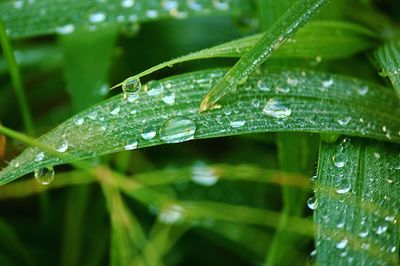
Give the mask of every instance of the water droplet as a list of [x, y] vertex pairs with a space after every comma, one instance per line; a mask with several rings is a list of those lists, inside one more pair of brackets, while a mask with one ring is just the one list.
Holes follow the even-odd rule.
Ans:
[[394, 246], [390, 249], [391, 254], [392, 253], [396, 252], [397, 248], [398, 247]]
[[196, 126], [194, 121], [190, 119], [182, 117], [175, 117], [166, 121], [162, 127], [160, 131], [160, 137], [164, 142], [169, 143], [177, 143], [190, 140], [194, 138], [194, 135], [196, 130]]
[[156, 10], [147, 10], [146, 12], [146, 16], [149, 18], [157, 18], [158, 16], [158, 11]]
[[192, 181], [197, 184], [199, 185], [206, 186], [211, 186], [215, 185], [218, 181], [218, 177], [211, 168], [208, 167], [204, 162], [198, 161], [194, 163], [192, 170]]
[[290, 92], [290, 88], [276, 87], [275, 91], [278, 93], [282, 93], [286, 94], [286, 93]]
[[54, 178], [54, 173], [55, 175], [54, 169], [51, 167], [44, 167], [46, 168], [41, 168], [34, 171], [34, 176], [37, 181], [41, 184], [43, 185], [47, 185], [51, 183]]
[[233, 128], [236, 128], [244, 126], [246, 123], [246, 121], [244, 120], [235, 120], [237, 121], [232, 121], [228, 124]]
[[98, 12], [91, 14], [89, 17], [89, 21], [92, 23], [99, 23], [105, 21], [106, 17], [106, 14], [102, 12]]
[[276, 118], [285, 118], [291, 115], [292, 111], [278, 100], [274, 99], [270, 99], [265, 106], [263, 110], [263, 113], [269, 116]]
[[175, 94], [173, 91], [168, 91], [170, 92], [165, 93], [163, 98], [162, 99], [163, 102], [169, 105], [173, 105], [175, 102], [176, 95]]
[[317, 201], [315, 197], [312, 197], [307, 200], [307, 205], [309, 209], [314, 210], [316, 209], [318, 204]]
[[164, 223], [169, 224], [175, 224], [181, 221], [183, 217], [183, 213], [184, 209], [181, 206], [177, 205], [171, 205], [164, 209], [162, 209], [159, 215], [159, 220]]
[[34, 160], [37, 162], [42, 161], [44, 159], [45, 155], [43, 152], [39, 151], [36, 155]]
[[213, 0], [213, 5], [216, 9], [221, 10], [228, 10], [229, 8], [229, 4], [228, 0]]
[[187, 3], [188, 7], [193, 10], [198, 11], [200, 11], [202, 8], [201, 2], [200, 4], [197, 0], [188, 0]]
[[149, 126], [149, 127], [144, 128], [141, 135], [143, 139], [148, 140], [153, 139], [156, 135], [156, 131], [154, 127], [153, 126]]
[[378, 226], [377, 231], [376, 229], [376, 234], [380, 235], [386, 232], [388, 228], [388, 226], [389, 225], [386, 224]]
[[322, 87], [326, 89], [327, 88], [331, 87], [334, 83], [334, 80], [332, 79], [328, 79], [330, 80], [325, 80], [321, 82]]
[[378, 152], [374, 152], [374, 156], [377, 160], [378, 159], [381, 157], [379, 153]]
[[138, 99], [138, 92], [140, 91], [141, 87], [141, 83], [139, 79], [140, 78], [127, 78], [122, 84], [123, 95], [124, 99], [128, 99], [128, 102], [131, 96], [137, 96]]
[[396, 217], [394, 216], [386, 216], [385, 219], [385, 221], [392, 222], [392, 223], [396, 223]]
[[258, 107], [260, 106], [260, 102], [259, 99], [255, 98], [256, 99], [253, 99], [251, 103], [252, 103], [253, 106], [257, 108]]
[[72, 24], [66, 24], [68, 25], [60, 26], [56, 27], [55, 32], [56, 30], [56, 33], [63, 35], [69, 34], [73, 32], [74, 32], [75, 28], [76, 27]]
[[55, 148], [57, 151], [62, 153], [66, 151], [68, 149], [69, 145], [68, 146], [68, 142], [64, 137], [60, 139], [56, 145]]
[[345, 126], [346, 125], [350, 122], [352, 118], [349, 116], [342, 118], [338, 118], [337, 121], [341, 126]]
[[294, 78], [295, 79], [293, 79], [289, 77], [287, 79], [287, 84], [291, 86], [297, 86], [299, 82], [298, 80]]
[[24, 4], [22, 0], [16, 0], [15, 2], [14, 0], [13, 6], [15, 9], [19, 9], [23, 7], [23, 3]]
[[158, 96], [162, 94], [164, 89], [163, 86], [163, 85], [160, 81], [154, 80], [153, 81], [149, 81], [146, 85], [146, 90], [148, 95], [151, 96]]
[[336, 244], [336, 248], [340, 249], [344, 249], [347, 245], [348, 244], [348, 240], [345, 238], [343, 239], [339, 242]]
[[132, 150], [137, 148], [138, 144], [139, 143], [135, 140], [137, 139], [132, 139], [130, 140], [129, 140], [127, 144], [124, 147], [125, 150]]
[[358, 94], [362, 96], [366, 95], [367, 94], [369, 90], [368, 86], [363, 86], [358, 89]]
[[94, 111], [90, 113], [89, 112], [88, 117], [89, 119], [94, 120], [97, 118], [97, 113], [98, 112]]
[[120, 111], [120, 106], [119, 106], [116, 104], [110, 104], [112, 105], [108, 106], [109, 111], [111, 115], [117, 115]]
[[369, 232], [368, 230], [364, 230], [366, 231], [361, 231], [359, 234], [359, 236], [360, 238], [364, 238], [368, 236]]
[[129, 8], [133, 6], [135, 3], [135, 1], [133, 0], [122, 0], [121, 2], [121, 6], [125, 8]]
[[163, 0], [162, 3], [163, 8], [169, 11], [170, 10], [174, 10], [178, 9], [179, 5], [178, 1], [174, 0]]
[[337, 168], [341, 168], [345, 166], [346, 160], [345, 156], [342, 154], [336, 154], [336, 155], [332, 157], [332, 160], [334, 164]]
[[257, 86], [260, 91], [270, 91], [271, 89], [265, 81], [261, 80], [260, 79], [257, 83]]
[[343, 180], [339, 181], [338, 188], [336, 188], [336, 192], [339, 194], [344, 194], [348, 193], [351, 189], [351, 183], [346, 179], [341, 179]]
[[74, 120], [75, 125], [82, 125], [84, 122], [84, 118], [80, 117], [76, 117]]

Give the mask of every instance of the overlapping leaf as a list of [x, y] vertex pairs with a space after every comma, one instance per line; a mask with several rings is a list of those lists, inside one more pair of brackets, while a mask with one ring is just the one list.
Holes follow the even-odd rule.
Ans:
[[382, 68], [382, 76], [388, 76], [392, 83], [398, 95], [400, 96], [400, 41], [393, 41], [386, 44], [379, 49], [376, 54], [377, 59], [379, 63]]

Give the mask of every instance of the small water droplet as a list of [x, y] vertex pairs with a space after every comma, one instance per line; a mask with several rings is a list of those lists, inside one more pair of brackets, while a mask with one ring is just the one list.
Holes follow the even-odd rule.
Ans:
[[392, 222], [392, 223], [396, 223], [396, 217], [394, 216], [386, 216], [385, 219], [385, 221]]
[[149, 18], [157, 18], [158, 16], [158, 11], [156, 10], [147, 10], [146, 12], [146, 16]]
[[359, 88], [358, 89], [358, 94], [362, 96], [366, 95], [367, 94], [369, 90], [368, 86], [363, 86]]
[[171, 91], [170, 91], [166, 93], [165, 93], [162, 99], [163, 102], [169, 105], [173, 105], [175, 103], [175, 99], [176, 97], [175, 92]]
[[243, 126], [247, 123], [246, 122], [245, 120], [235, 120], [237, 121], [232, 121], [230, 122], [230, 126], [233, 128], [238, 128]]
[[213, 0], [213, 2], [212, 2], [214, 7], [219, 10], [228, 10], [229, 8], [229, 1], [227, 0]]
[[42, 151], [39, 151], [36, 155], [34, 160], [37, 162], [42, 161], [44, 159], [45, 155]]
[[75, 125], [82, 125], [84, 122], [84, 118], [80, 117], [76, 117], [74, 120]]
[[106, 14], [102, 12], [95, 12], [97, 13], [90, 14], [89, 19], [90, 22], [93, 23], [99, 23], [105, 21], [106, 17]]
[[330, 87], [334, 84], [334, 80], [332, 79], [328, 79], [330, 80], [325, 80], [321, 82], [322, 87], [326, 89]]
[[202, 8], [202, 4], [200, 3], [196, 0], [188, 0], [187, 3], [188, 7], [193, 10], [198, 11], [200, 11]]
[[277, 93], [282, 93], [286, 94], [286, 93], [290, 92], [290, 88], [278, 87], [276, 87], [275, 90]]
[[178, 9], [179, 5], [178, 1], [174, 0], [163, 0], [162, 3], [163, 8], [166, 10], [171, 11], [169, 10], [174, 10]]
[[348, 124], [349, 124], [349, 122], [353, 119], [349, 116], [342, 118], [338, 118], [337, 121], [339, 124], [339, 125], [344, 126]]
[[125, 150], [132, 150], [137, 148], [138, 144], [139, 143], [135, 140], [137, 139], [131, 139], [131, 141], [130, 139], [124, 147]]
[[257, 83], [257, 86], [260, 91], [270, 91], [271, 89], [265, 81], [261, 80], [260, 79]]
[[270, 99], [265, 106], [263, 110], [263, 113], [269, 116], [276, 118], [285, 118], [291, 115], [292, 112], [291, 109], [282, 104], [279, 100], [275, 99]]
[[195, 183], [199, 185], [206, 186], [211, 186], [215, 185], [218, 181], [218, 177], [211, 168], [208, 167], [204, 162], [198, 161], [196, 162], [195, 162], [192, 168], [192, 181]]
[[177, 143], [190, 140], [194, 138], [194, 135], [196, 130], [196, 126], [194, 121], [190, 119], [182, 117], [175, 117], [166, 121], [162, 127], [160, 131], [160, 137], [164, 142], [169, 143]]
[[163, 85], [160, 81], [156, 80], [152, 80], [154, 81], [149, 81], [146, 85], [146, 90], [148, 95], [151, 96], [158, 96], [162, 94], [164, 89], [163, 86]]
[[364, 230], [366, 231], [361, 231], [359, 234], [359, 236], [360, 238], [364, 238], [368, 236], [369, 232], [368, 230]]
[[251, 103], [252, 103], [253, 106], [256, 107], [256, 108], [260, 106], [260, 102], [259, 99], [255, 98], [254, 98]]
[[336, 192], [339, 194], [344, 194], [348, 193], [351, 189], [351, 184], [347, 179], [343, 179], [343, 181], [339, 181], [338, 188], [336, 188]]
[[41, 168], [34, 171], [34, 176], [37, 181], [38, 182], [43, 185], [47, 185], [51, 183], [54, 178], [54, 174], [55, 174], [53, 167], [43, 167], [45, 168]]
[[392, 253], [396, 252], [397, 248], [398, 247], [394, 246], [390, 249], [391, 254]]
[[120, 110], [120, 106], [116, 104], [110, 104], [112, 105], [108, 106], [109, 111], [111, 115], [115, 115], [119, 114]]
[[122, 0], [121, 2], [121, 6], [124, 8], [128, 8], [132, 7], [135, 3], [135, 1], [133, 0]]
[[379, 153], [378, 152], [374, 152], [374, 156], [377, 160], [378, 159], [381, 157]]
[[138, 92], [140, 91], [141, 87], [141, 83], [139, 79], [140, 78], [127, 78], [122, 84], [123, 95], [124, 99], [128, 99], [128, 102], [130, 97], [137, 96], [138, 99]]
[[149, 127], [144, 128], [141, 134], [142, 138], [146, 140], [148, 140], [153, 139], [156, 135], [156, 131], [154, 127], [153, 126], [149, 126]]
[[376, 234], [380, 235], [386, 232], [388, 228], [388, 226], [389, 225], [386, 224], [378, 226], [377, 231], [376, 229]]
[[75, 28], [76, 27], [72, 24], [69, 24], [65, 25], [56, 27], [55, 32], [56, 30], [56, 33], [63, 35], [69, 34], [73, 32], [74, 32]]
[[346, 160], [345, 156], [344, 155], [339, 153], [332, 157], [332, 160], [334, 164], [337, 168], [341, 168], [345, 166]]
[[184, 209], [181, 206], [177, 205], [171, 205], [161, 210], [160, 214], [159, 215], [159, 220], [164, 223], [169, 224], [175, 224], [181, 221], [183, 217], [183, 213]]
[[69, 147], [68, 142], [65, 138], [66, 137], [62, 137], [58, 142], [56, 145], [55, 149], [59, 152], [63, 153], [63, 152], [67, 151], [68, 147]]
[[298, 80], [294, 78], [295, 79], [293, 79], [289, 77], [287, 79], [287, 84], [291, 86], [297, 86], [299, 82]]
[[314, 197], [310, 197], [307, 201], [307, 205], [309, 209], [314, 210], [316, 209], [318, 204], [316, 198]]
[[345, 238], [343, 239], [336, 244], [336, 248], [340, 249], [344, 249], [347, 245], [348, 244], [348, 240]]
[[94, 111], [90, 113], [89, 112], [88, 117], [89, 119], [94, 120], [97, 118], [97, 113], [98, 112]]

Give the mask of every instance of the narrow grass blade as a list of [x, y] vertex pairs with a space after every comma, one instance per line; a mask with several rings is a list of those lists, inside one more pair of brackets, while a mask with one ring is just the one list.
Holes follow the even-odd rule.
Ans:
[[19, 1], [6, 0], [0, 3], [0, 17], [5, 23], [8, 34], [13, 38], [22, 38], [54, 33], [63, 34], [68, 34], [81, 27], [92, 29], [96, 29], [108, 24], [118, 24], [122, 27], [130, 28], [134, 25], [143, 22], [159, 20], [167, 18], [183, 19], [192, 16], [207, 16], [230, 15], [238, 14], [250, 4], [246, 1], [230, 0], [222, 2], [216, 1], [201, 0], [194, 4], [183, 0], [172, 1], [152, 0], [112, 0], [106, 1], [88, 0], [84, 1], [74, 0], [53, 0]]
[[0, 41], [3, 51], [8, 63], [9, 67], [9, 71], [19, 106], [22, 116], [25, 128], [30, 136], [34, 136], [34, 128], [31, 115], [29, 109], [28, 102], [25, 93], [22, 79], [20, 73], [11, 44], [9, 40], [2, 20], [0, 18]]
[[[308, 24], [302, 28], [272, 54], [271, 57], [296, 58], [303, 58], [314, 59], [319, 56], [325, 60], [348, 57], [372, 47], [376, 39], [376, 35], [372, 32], [365, 28], [353, 23], [337, 21], [315, 21]], [[201, 50], [184, 56], [161, 63], [127, 79], [125, 83], [131, 80], [137, 79], [161, 69], [184, 62], [202, 59], [222, 57], [240, 57], [251, 50], [255, 44], [261, 40], [263, 34], [258, 34], [251, 36], [242, 38], [226, 43], [206, 49]], [[124, 81], [112, 87], [114, 88], [123, 85]], [[342, 49], [336, 49], [339, 45]]]
[[[220, 109], [205, 113], [197, 113], [197, 106], [200, 98], [227, 72], [221, 70], [196, 72], [149, 83], [132, 99], [125, 100], [120, 94], [106, 101], [91, 107], [68, 120], [47, 134], [38, 139], [37, 143], [44, 153], [36, 148], [29, 148], [0, 172], [0, 183], [5, 184], [23, 175], [43, 167], [77, 161], [109, 153], [169, 143], [173, 143], [196, 139], [228, 136], [261, 132], [299, 131], [306, 132], [331, 133], [367, 137], [399, 143], [400, 119], [399, 100], [391, 90], [372, 84], [336, 75], [314, 72], [292, 71], [261, 72], [249, 77], [248, 81], [234, 94], [227, 98]], [[49, 153], [50, 149], [43, 147], [52, 147], [59, 150], [58, 153]], [[1, 134], [10, 134], [9, 130], [0, 127]], [[22, 140], [27, 140], [22, 136], [15, 134]], [[53, 155], [62, 155], [62, 160]]]
[[246, 53], [210, 91], [204, 98], [200, 105], [200, 112], [213, 108], [214, 104], [229, 92], [235, 90], [238, 84], [243, 83], [254, 70], [258, 67], [285, 41], [301, 27], [329, 1], [326, 0], [299, 0], [269, 29], [264, 33], [262, 38], [258, 41], [250, 51]]
[[399, 180], [400, 176], [399, 151], [399, 146], [386, 144], [380, 142], [346, 138], [342, 138], [338, 142], [331, 144], [322, 143], [318, 168], [318, 177], [316, 187], [316, 207], [314, 218], [317, 227], [316, 240], [317, 264], [326, 265], [398, 265], [399, 228], [397, 222], [399, 218]]
[[376, 57], [379, 63], [382, 68], [382, 75], [389, 78], [393, 84], [394, 88], [400, 98], [400, 41], [392, 41], [387, 43], [376, 51]]

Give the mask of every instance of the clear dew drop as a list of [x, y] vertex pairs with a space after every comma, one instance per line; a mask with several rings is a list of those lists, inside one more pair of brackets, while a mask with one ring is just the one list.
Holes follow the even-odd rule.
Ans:
[[127, 99], [129, 102], [129, 98], [134, 96], [138, 96], [138, 92], [140, 91], [141, 87], [141, 83], [139, 79], [140, 78], [128, 78], [122, 83], [122, 87], [124, 99]]
[[269, 116], [276, 118], [285, 118], [290, 116], [292, 112], [291, 109], [282, 104], [279, 100], [273, 98], [268, 101], [263, 110], [263, 113]]
[[144, 128], [141, 134], [141, 137], [146, 140], [148, 140], [153, 139], [156, 135], [156, 130], [153, 126], [149, 126], [149, 127]]
[[177, 143], [187, 141], [193, 139], [196, 129], [196, 125], [194, 121], [190, 119], [183, 117], [175, 117], [166, 121], [160, 130], [160, 136], [161, 140], [167, 143]]
[[163, 8], [166, 10], [174, 10], [178, 8], [179, 6], [179, 5], [178, 1], [174, 0], [163, 0], [162, 3]]
[[365, 238], [369, 235], [369, 231], [367, 230], [363, 231], [362, 230], [359, 234], [360, 239], [361, 238]]
[[45, 168], [41, 168], [34, 171], [34, 176], [37, 181], [38, 182], [43, 185], [47, 185], [51, 183], [53, 181], [55, 173], [53, 167], [43, 167]]
[[211, 168], [208, 167], [204, 162], [198, 161], [193, 164], [192, 171], [192, 181], [197, 184], [203, 186], [211, 186], [215, 185], [218, 181], [218, 177]]
[[161, 210], [161, 211], [159, 215], [159, 220], [164, 223], [167, 224], [174, 224], [178, 223], [182, 220], [183, 216], [183, 211], [184, 211], [182, 207], [178, 205], [171, 205]]
[[339, 181], [338, 187], [336, 188], [336, 192], [339, 194], [344, 194], [348, 193], [351, 189], [351, 183], [346, 179], [342, 181]]
[[92, 23], [100, 23], [104, 21], [105, 21], [106, 17], [106, 14], [102, 12], [98, 12], [91, 14], [89, 17], [89, 21]]
[[291, 86], [297, 86], [299, 83], [300, 82], [296, 79], [295, 78], [293, 79], [289, 77], [287, 79], [287, 84]]
[[124, 147], [125, 150], [133, 150], [137, 148], [138, 144], [139, 143], [135, 140], [137, 139], [131, 139], [131, 141], [130, 139]]
[[171, 91], [170, 91], [166, 93], [165, 93], [162, 99], [163, 102], [169, 105], [173, 105], [175, 103], [175, 99], [176, 97], [175, 92]]
[[163, 85], [160, 81], [154, 80], [153, 81], [149, 81], [146, 85], [146, 91], [149, 96], [158, 96], [162, 94], [164, 89]]
[[44, 159], [45, 155], [42, 151], [39, 151], [35, 156], [34, 160], [37, 162], [42, 161]]
[[56, 33], [63, 35], [71, 34], [75, 30], [75, 26], [72, 24], [67, 24], [65, 25], [56, 27], [55, 32], [56, 30]]
[[377, 160], [378, 159], [381, 157], [379, 153], [378, 152], [374, 152], [374, 156]]
[[345, 166], [346, 162], [346, 160], [344, 154], [339, 153], [332, 157], [332, 160], [334, 164], [337, 168], [341, 168]]
[[318, 203], [316, 198], [314, 197], [310, 197], [307, 201], [307, 205], [309, 209], [314, 210], [317, 208]]
[[120, 110], [120, 106], [117, 105], [117, 104], [113, 104], [108, 107], [108, 108], [111, 115], [115, 115], [119, 114]]
[[238, 120], [234, 121], [231, 121], [230, 123], [230, 127], [234, 128], [238, 128], [243, 126], [247, 123], [246, 122], [245, 120]]
[[338, 118], [337, 121], [339, 124], [339, 125], [344, 126], [348, 125], [349, 123], [352, 119], [350, 116], [349, 116], [342, 118]]
[[270, 91], [271, 89], [265, 81], [261, 80], [260, 79], [257, 83], [257, 88], [261, 91]]
[[346, 248], [346, 247], [348, 243], [348, 239], [345, 238], [343, 239], [336, 244], [336, 248], [338, 249], [342, 249]]
[[85, 118], [80, 117], [76, 117], [74, 120], [74, 124], [80, 126], [81, 124], [82, 126], [85, 120], [83, 119]]
[[135, 1], [133, 0], [122, 0], [121, 2], [121, 6], [124, 8], [128, 8], [132, 7], [135, 3]]
[[368, 86], [363, 86], [359, 88], [358, 89], [358, 94], [362, 96], [366, 95], [367, 94], [369, 90]]
[[94, 111], [88, 114], [88, 118], [92, 120], [96, 120], [97, 116], [98, 115], [96, 111]]
[[252, 105], [252, 106], [256, 107], [256, 108], [260, 106], [260, 100], [256, 98], [254, 98], [251, 103]]
[[227, 0], [213, 0], [212, 2], [214, 7], [219, 10], [228, 10], [229, 8], [229, 1]]
[[188, 0], [187, 3], [188, 7], [193, 10], [198, 11], [199, 11], [203, 8], [201, 3], [200, 3], [196, 0]]
[[64, 138], [66, 137], [64, 137], [60, 139], [56, 145], [55, 149], [59, 152], [63, 153], [63, 152], [67, 151], [67, 150], [69, 146], [68, 141]]
[[331, 87], [334, 83], [334, 80], [332, 79], [328, 79], [330, 80], [325, 80], [321, 82], [322, 87], [326, 89]]
[[380, 235], [384, 234], [387, 230], [388, 229], [388, 225], [386, 224], [382, 224], [384, 225], [379, 225], [376, 230], [376, 234]]

